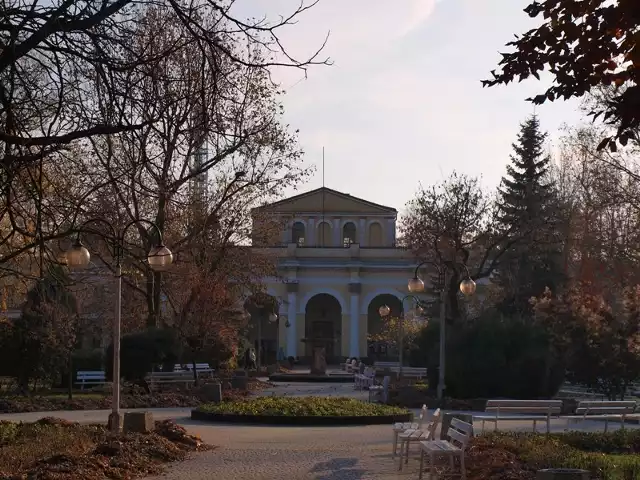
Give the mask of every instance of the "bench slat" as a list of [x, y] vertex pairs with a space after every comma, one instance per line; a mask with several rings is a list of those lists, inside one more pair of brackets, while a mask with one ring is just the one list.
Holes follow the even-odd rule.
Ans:
[[487, 412], [506, 413], [514, 412], [512, 413], [537, 413], [541, 414], [552, 413], [557, 413], [561, 412], [561, 407], [488, 407], [484, 410]]
[[486, 404], [487, 407], [516, 407], [533, 406], [537, 407], [542, 406], [553, 406], [562, 407], [562, 400], [488, 400]]
[[606, 408], [617, 407], [630, 407], [635, 408], [637, 404], [636, 401], [579, 401], [579, 408], [591, 408], [596, 407], [601, 408], [608, 407]]

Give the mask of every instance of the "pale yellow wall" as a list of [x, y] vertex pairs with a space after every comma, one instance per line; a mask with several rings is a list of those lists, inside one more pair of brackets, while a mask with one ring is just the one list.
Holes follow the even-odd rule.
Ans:
[[341, 349], [340, 356], [346, 356], [349, 354], [350, 338], [350, 317], [348, 313], [343, 312], [342, 319], [342, 336]]
[[[342, 269], [306, 269], [298, 267], [295, 273], [295, 278], [298, 283], [296, 307], [297, 314], [295, 319], [296, 323], [297, 350], [298, 356], [303, 356], [305, 351], [305, 344], [299, 340], [305, 337], [305, 300], [312, 298], [313, 294], [324, 293], [340, 296], [343, 304], [341, 323], [341, 331], [340, 354], [344, 357], [348, 356], [350, 352], [351, 333], [350, 324], [351, 320], [349, 282], [357, 279], [361, 285], [360, 302], [358, 308], [359, 338], [358, 344], [361, 357], [367, 355], [368, 316], [367, 311], [369, 302], [373, 300], [375, 296], [384, 293], [393, 295], [400, 299], [406, 292], [406, 284], [412, 273], [413, 263], [408, 261], [406, 271], [372, 270], [350, 271], [346, 268]], [[280, 345], [285, 347], [287, 338], [287, 330], [284, 326], [288, 312], [288, 307], [285, 303], [280, 311], [283, 318], [280, 334]], [[286, 301], [288, 297], [284, 285], [279, 282], [269, 285], [269, 291]], [[333, 282], [325, 284], [318, 283], [318, 278], [331, 278]], [[329, 249], [301, 249], [307, 251], [325, 250], [329, 253]]]
[[368, 348], [367, 337], [368, 333], [367, 329], [368, 325], [368, 317], [365, 313], [365, 315], [360, 314], [359, 319], [360, 336], [359, 343], [360, 355], [364, 357], [368, 355]]
[[303, 356], [305, 351], [306, 344], [300, 340], [305, 337], [305, 314], [297, 314], [297, 338], [296, 340], [298, 344], [297, 349], [298, 356]]

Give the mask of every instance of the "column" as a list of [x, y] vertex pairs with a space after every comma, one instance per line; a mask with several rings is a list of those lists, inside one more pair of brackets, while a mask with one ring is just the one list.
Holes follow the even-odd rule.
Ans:
[[315, 246], [316, 244], [317, 235], [315, 223], [315, 219], [311, 218], [307, 221], [305, 236], [305, 246]]
[[360, 337], [359, 326], [359, 306], [361, 287], [361, 283], [349, 283], [350, 301], [350, 343], [349, 356], [358, 358], [360, 357], [359, 344]]
[[297, 355], [297, 345], [298, 341], [297, 334], [297, 297], [298, 283], [287, 283], [288, 299], [288, 313], [287, 317], [290, 324], [286, 333], [286, 355], [296, 357]]
[[366, 218], [362, 218], [360, 219], [359, 220], [359, 224], [357, 234], [357, 240], [360, 245], [365, 247], [368, 246], [368, 233], [366, 227]]
[[387, 222], [387, 241], [389, 246], [391, 246], [395, 243], [396, 239], [395, 224], [395, 219], [388, 219]]
[[333, 240], [333, 246], [343, 246], [342, 230], [340, 226], [340, 218], [335, 218], [332, 220]]

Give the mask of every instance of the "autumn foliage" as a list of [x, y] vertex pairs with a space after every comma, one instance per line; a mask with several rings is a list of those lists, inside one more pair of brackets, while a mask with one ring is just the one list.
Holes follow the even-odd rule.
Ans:
[[516, 40], [506, 44], [514, 50], [502, 55], [498, 70], [492, 71], [492, 79], [482, 81], [484, 86], [490, 86], [518, 81], [533, 76], [539, 80], [542, 72], [549, 71], [555, 82], [542, 93], [530, 99], [535, 104], [582, 96], [600, 87], [611, 87], [615, 90], [607, 101], [593, 109], [590, 113], [595, 119], [603, 115], [604, 122], [618, 129], [615, 135], [605, 137], [598, 148], [609, 146], [616, 151], [616, 139], [624, 146], [632, 139], [638, 140], [637, 133], [640, 127], [640, 40], [640, 8], [637, 0], [620, 0], [616, 2], [605, 0], [551, 0], [537, 1], [531, 2], [524, 10], [528, 16], [541, 20], [538, 27], [516, 36]]
[[630, 383], [636, 380], [640, 375], [640, 286], [625, 288], [619, 301], [607, 302], [601, 294], [593, 293], [587, 284], [573, 286], [574, 287], [559, 295], [554, 295], [549, 289], [539, 299], [532, 299], [535, 313], [535, 320], [545, 328], [551, 337], [554, 354], [561, 357], [566, 363], [570, 379], [603, 392], [611, 398], [623, 397]]
[[411, 315], [401, 317], [395, 316], [382, 317], [375, 332], [370, 332], [367, 339], [371, 342], [384, 342], [388, 348], [394, 350], [399, 348], [400, 333], [402, 328], [403, 343], [404, 349], [407, 350], [413, 346], [418, 335], [427, 323], [419, 318]]

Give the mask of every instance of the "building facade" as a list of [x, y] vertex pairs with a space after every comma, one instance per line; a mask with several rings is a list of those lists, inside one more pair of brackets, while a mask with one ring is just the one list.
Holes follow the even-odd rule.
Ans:
[[374, 357], [381, 353], [378, 346], [368, 340], [369, 334], [379, 329], [382, 321], [378, 312], [379, 306], [388, 305], [394, 314], [399, 314], [402, 309], [401, 302], [407, 292], [407, 283], [416, 265], [416, 258], [407, 250], [396, 246], [396, 232], [397, 210], [324, 187], [259, 208], [254, 211], [254, 228], [259, 222], [258, 217], [276, 219], [283, 225], [278, 244], [263, 247], [278, 258], [279, 278], [264, 278], [269, 294], [278, 298], [279, 318], [277, 324], [261, 326], [262, 349], [273, 353], [277, 351], [304, 360], [311, 356], [313, 342], [324, 342], [328, 357], [332, 362], [345, 357]]

